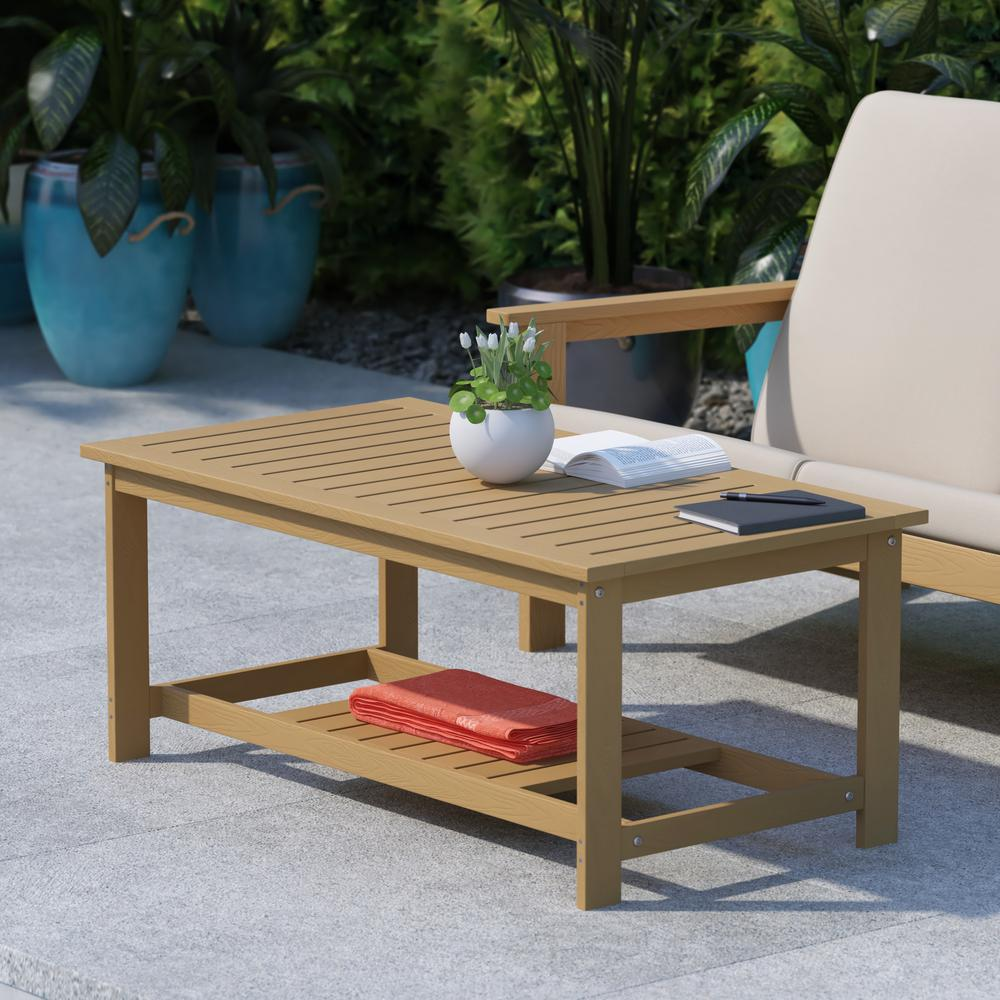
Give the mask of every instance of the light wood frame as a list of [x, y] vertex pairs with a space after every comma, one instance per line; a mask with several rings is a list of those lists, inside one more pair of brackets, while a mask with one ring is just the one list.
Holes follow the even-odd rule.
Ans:
[[[117, 762], [149, 755], [149, 719], [162, 716], [550, 833], [575, 843], [578, 906], [586, 910], [620, 901], [622, 860], [839, 813], [856, 812], [859, 848], [895, 841], [897, 808], [899, 685], [899, 531], [852, 535], [641, 575], [582, 582], [524, 580], [510, 568], [445, 559], [434, 547], [393, 551], [379, 531], [345, 537], [335, 528], [285, 512], [284, 522], [267, 509], [199, 487], [106, 467], [109, 660], [109, 756]], [[621, 717], [622, 606], [631, 601], [854, 561], [861, 567], [857, 773], [842, 776]], [[149, 685], [146, 503], [150, 499], [366, 552], [379, 557], [379, 645], [159, 684]], [[578, 756], [534, 765], [517, 765], [356, 722], [341, 701], [277, 712], [248, 708], [240, 702], [366, 679], [389, 681], [441, 669], [417, 659], [417, 568], [435, 569], [523, 594], [526, 590], [558, 607], [573, 606], [578, 611]], [[621, 779], [681, 767], [756, 788], [764, 794], [639, 820], [621, 816]], [[551, 796], [576, 788], [576, 804]]]
[[[566, 345], [573, 342], [726, 327], [739, 323], [758, 323], [783, 319], [795, 287], [794, 280], [534, 305], [488, 309], [487, 320], [496, 324], [502, 316], [526, 326], [533, 316], [545, 329], [545, 339], [551, 342], [547, 356], [553, 368], [552, 388], [557, 400], [566, 400]], [[1000, 554], [907, 534], [902, 553], [902, 582], [1000, 605]], [[530, 651], [552, 648], [565, 642], [560, 608], [526, 597], [521, 608], [520, 649]]]

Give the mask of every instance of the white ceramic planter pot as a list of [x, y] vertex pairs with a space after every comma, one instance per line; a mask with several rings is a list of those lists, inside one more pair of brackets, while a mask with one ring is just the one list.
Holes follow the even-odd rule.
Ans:
[[554, 442], [555, 430], [551, 410], [538, 411], [529, 408], [512, 410], [487, 410], [486, 420], [479, 424], [472, 424], [464, 414], [453, 413], [450, 422], [450, 439], [453, 450], [460, 463], [472, 474], [489, 483], [502, 484], [514, 483], [524, 479], [539, 469], [546, 459]]

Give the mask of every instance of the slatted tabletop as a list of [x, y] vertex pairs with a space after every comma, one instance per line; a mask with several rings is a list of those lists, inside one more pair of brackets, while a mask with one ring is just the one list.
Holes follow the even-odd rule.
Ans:
[[647, 487], [623, 490], [542, 471], [514, 486], [491, 486], [468, 474], [455, 459], [449, 443], [447, 406], [403, 397], [379, 402], [87, 444], [80, 454], [119, 468], [329, 519], [334, 522], [372, 529], [578, 580], [606, 579], [861, 534], [898, 529], [926, 521], [925, 511], [828, 489], [823, 492], [864, 503], [869, 517], [860, 521], [741, 537], [685, 521], [676, 515], [677, 504], [715, 498], [721, 490], [769, 491], [793, 487], [787, 480], [740, 470]]

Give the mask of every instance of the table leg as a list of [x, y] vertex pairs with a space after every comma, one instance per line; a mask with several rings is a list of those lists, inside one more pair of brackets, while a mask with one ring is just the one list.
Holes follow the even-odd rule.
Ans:
[[105, 474], [107, 613], [109, 682], [108, 695], [109, 758], [115, 763], [148, 756], [150, 752], [148, 601], [147, 563], [147, 504], [145, 499], [115, 491], [114, 470], [108, 467]]
[[418, 571], [415, 567], [380, 558], [379, 563], [379, 645], [390, 651], [414, 658], [418, 656]]
[[901, 540], [898, 532], [869, 535], [867, 557], [860, 565], [859, 683], [857, 743], [858, 772], [864, 779], [864, 808], [857, 814], [856, 841], [858, 847], [872, 847], [895, 842], [898, 834], [901, 580]]
[[622, 688], [622, 602], [620, 581], [612, 581], [599, 586], [591, 584], [581, 591], [578, 606], [578, 726], [577, 809], [580, 823], [577, 848], [577, 906], [583, 910], [616, 904], [621, 900], [621, 714]]
[[525, 595], [519, 595], [519, 647], [522, 651], [531, 652], [557, 648], [565, 644], [565, 623], [566, 611], [564, 605]]

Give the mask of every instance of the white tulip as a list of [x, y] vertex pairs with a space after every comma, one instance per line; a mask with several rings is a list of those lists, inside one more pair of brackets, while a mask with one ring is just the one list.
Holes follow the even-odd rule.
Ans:
[[477, 345], [480, 350], [486, 349], [488, 343], [487, 338], [483, 334], [479, 334], [476, 339]]
[[498, 337], [496, 333], [490, 333], [488, 339], [487, 344], [488, 348], [492, 350], [497, 348], [499, 343]]
[[535, 337], [529, 336], [523, 341], [523, 349], [526, 354], [530, 354], [535, 350], [536, 342]]
[[519, 324], [515, 321], [514, 321], [509, 324], [508, 329], [508, 336], [512, 338], [516, 338], [520, 332]]
[[471, 348], [472, 341], [470, 335], [464, 331], [460, 333], [460, 343], [462, 348], [467, 350]]

